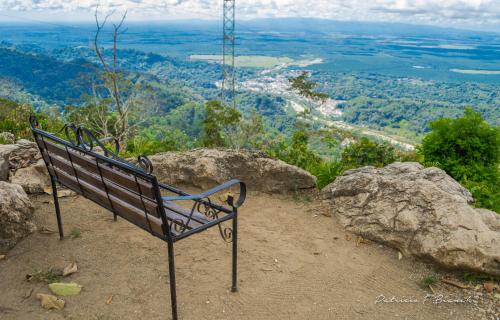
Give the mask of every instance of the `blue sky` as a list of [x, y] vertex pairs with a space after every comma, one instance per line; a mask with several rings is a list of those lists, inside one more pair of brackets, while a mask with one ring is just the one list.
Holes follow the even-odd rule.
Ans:
[[[365, 21], [400, 22], [472, 29], [500, 31], [500, 0], [314, 0], [237, 0], [237, 14], [239, 19], [269, 18], [276, 17], [310, 17], [340, 20]], [[221, 14], [222, 0], [100, 0], [103, 11], [114, 10], [121, 12], [128, 10], [128, 19], [145, 21], [200, 18], [201, 19], [220, 19]], [[0, 21], [26, 20], [30, 19], [52, 21], [90, 21], [93, 17], [93, 11], [98, 1], [94, 0], [0, 0]]]

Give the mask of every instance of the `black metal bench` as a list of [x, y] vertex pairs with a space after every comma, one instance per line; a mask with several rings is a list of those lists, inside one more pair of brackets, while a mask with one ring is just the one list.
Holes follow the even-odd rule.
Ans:
[[[119, 216], [167, 242], [172, 314], [173, 320], [177, 319], [177, 312], [174, 255], [174, 242], [205, 230], [211, 227], [218, 226], [221, 235], [225, 241], [232, 242], [232, 291], [237, 292], [237, 211], [246, 199], [246, 187], [244, 183], [235, 179], [200, 194], [192, 195], [165, 184], [159, 183], [154, 175], [151, 162], [144, 156], [138, 157], [138, 164], [133, 164], [118, 157], [119, 143], [106, 139], [99, 140], [86, 128], [68, 124], [60, 131], [66, 133], [67, 141], [54, 134], [41, 129], [36, 118], [31, 116], [30, 121], [33, 134], [46, 165], [51, 178], [55, 208], [60, 238], [64, 237], [56, 185], [59, 183], [112, 212], [115, 220]], [[224, 202], [214, 200], [213, 195], [233, 187], [239, 187], [237, 200], [230, 193]], [[232, 228], [225, 228], [220, 224], [226, 221], [232, 221]], [[114, 142], [114, 150], [105, 147]]]

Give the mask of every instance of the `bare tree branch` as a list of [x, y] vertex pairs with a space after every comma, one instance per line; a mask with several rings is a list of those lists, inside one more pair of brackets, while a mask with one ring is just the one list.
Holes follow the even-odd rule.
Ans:
[[[101, 23], [99, 19], [99, 3], [95, 10], [96, 31], [94, 39], [95, 52], [104, 70], [104, 80], [107, 88], [114, 101], [115, 109], [118, 113], [119, 116], [117, 120], [114, 124], [116, 138], [122, 143], [124, 143], [129, 131], [129, 126], [128, 122], [129, 116], [129, 103], [123, 103], [121, 98], [119, 81], [120, 81], [119, 72], [117, 66], [117, 49], [118, 35], [122, 33], [121, 29], [126, 18], [127, 12], [123, 14], [118, 24], [113, 24], [113, 51], [112, 64], [111, 69], [106, 60], [103, 52], [99, 47], [99, 37], [108, 20], [115, 12], [114, 10], [107, 14]], [[108, 125], [107, 121], [102, 123], [104, 125]]]

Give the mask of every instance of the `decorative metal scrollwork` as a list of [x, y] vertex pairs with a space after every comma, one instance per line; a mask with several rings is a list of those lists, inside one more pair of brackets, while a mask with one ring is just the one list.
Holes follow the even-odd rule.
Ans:
[[[64, 132], [68, 142], [73, 146], [84, 150], [85, 151], [90, 152], [94, 151], [97, 147], [101, 149], [105, 156], [140, 169], [146, 173], [151, 174], [153, 171], [153, 165], [149, 159], [144, 155], [138, 156], [138, 164], [134, 165], [123, 159], [119, 155], [121, 149], [119, 141], [113, 137], [107, 137], [99, 140], [92, 131], [81, 125], [76, 125], [72, 123], [69, 123], [64, 125], [58, 133]], [[29, 119], [30, 124], [33, 129], [39, 128], [39, 121], [33, 114]], [[107, 145], [109, 142], [113, 142], [114, 149], [110, 149]]]
[[152, 174], [153, 170], [154, 170], [152, 162], [150, 161], [148, 157], [144, 155], [140, 155], [138, 158], [138, 166], [146, 172], [150, 174]]
[[222, 239], [226, 242], [228, 242], [228, 243], [233, 241], [233, 232], [232, 228], [227, 227], [223, 229], [222, 228], [220, 224], [219, 225], [219, 230], [221, 234]]
[[39, 127], [39, 123], [37, 117], [33, 115], [32, 114], [29, 118], [29, 122], [31, 126], [32, 129], [38, 128]]
[[[221, 211], [213, 207], [211, 200], [208, 196], [205, 202], [200, 202], [202, 201], [197, 202], [196, 210], [200, 213], [204, 215], [208, 218], [214, 220], [219, 218], [219, 214]], [[219, 222], [218, 226], [221, 238], [226, 242], [232, 242], [233, 238], [232, 237], [233, 232], [232, 228], [228, 227], [223, 227]]]
[[74, 146], [78, 146], [79, 145], [78, 136], [78, 128], [76, 125], [69, 123], [71, 124], [65, 124], [61, 130], [58, 132], [64, 131], [65, 134], [67, 139], [70, 144]]
[[171, 226], [175, 231], [179, 233], [183, 233], [187, 228], [187, 226], [183, 221], [179, 219], [176, 219], [172, 221]]
[[220, 212], [221, 211], [217, 209], [212, 207], [210, 198], [207, 198], [207, 202], [201, 202], [201, 201], [197, 203], [197, 211], [201, 213], [210, 219], [217, 219]]

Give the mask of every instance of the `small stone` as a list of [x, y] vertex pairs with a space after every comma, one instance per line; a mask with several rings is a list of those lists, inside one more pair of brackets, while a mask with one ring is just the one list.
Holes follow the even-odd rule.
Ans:
[[28, 299], [32, 294], [34, 290], [33, 288], [29, 288], [26, 292], [24, 296], [23, 297], [24, 299]]
[[483, 285], [485, 290], [489, 293], [492, 293], [495, 287], [495, 285], [493, 283], [489, 282], [485, 282]]
[[0, 255], [0, 261], [5, 259], [6, 257], [6, 255]]
[[76, 283], [53, 283], [49, 284], [49, 289], [55, 294], [61, 296], [70, 296], [79, 294], [81, 292], [82, 286]]
[[78, 270], [76, 262], [72, 262], [72, 263], [65, 267], [63, 271], [63, 276], [65, 276], [65, 277], [74, 273]]
[[44, 294], [40, 294], [40, 293], [36, 295], [36, 297], [39, 301], [40, 299], [40, 303], [43, 308], [49, 310], [54, 309], [58, 310], [62, 310], [63, 309], [65, 305], [65, 301], [56, 297], [52, 295]]

